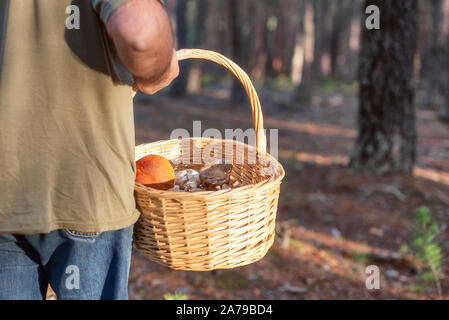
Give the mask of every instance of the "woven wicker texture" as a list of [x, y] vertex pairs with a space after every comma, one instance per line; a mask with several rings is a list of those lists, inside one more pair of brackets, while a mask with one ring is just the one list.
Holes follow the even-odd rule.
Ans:
[[197, 138], [162, 141], [136, 146], [136, 160], [150, 154], [160, 155], [170, 160], [185, 163], [194, 163], [199, 160], [199, 165], [205, 165], [205, 159], [226, 159], [234, 164], [231, 175], [241, 186], [230, 190], [190, 192], [161, 191], [135, 183], [135, 193], [137, 202], [141, 215], [134, 229], [134, 246], [144, 255], [151, 260], [176, 270], [190, 270], [201, 271], [232, 268], [249, 264], [262, 258], [273, 243], [276, 213], [281, 181], [285, 173], [279, 162], [266, 152], [266, 140], [263, 129], [263, 120], [260, 104], [255, 90], [248, 76], [237, 65], [220, 54], [209, 51], [190, 49], [178, 51], [178, 59], [200, 58], [217, 62], [232, 71], [241, 81], [250, 99], [256, 136], [256, 147], [232, 140], [224, 140], [205, 138]]

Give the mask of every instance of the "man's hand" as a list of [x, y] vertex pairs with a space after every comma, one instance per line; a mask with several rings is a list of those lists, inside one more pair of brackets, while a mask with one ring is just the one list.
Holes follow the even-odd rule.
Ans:
[[179, 74], [179, 67], [174, 46], [174, 40], [169, 18], [161, 3], [157, 0], [130, 0], [117, 8], [107, 22], [106, 27], [108, 33], [113, 41], [119, 56], [122, 62], [134, 76], [136, 81], [134, 88], [148, 94], [153, 94], [170, 84]]

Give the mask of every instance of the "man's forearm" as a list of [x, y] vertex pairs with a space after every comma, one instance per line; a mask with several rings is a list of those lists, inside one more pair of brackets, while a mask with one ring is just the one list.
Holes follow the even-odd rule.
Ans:
[[149, 81], [157, 81], [166, 71], [169, 68], [173, 53], [173, 45], [174, 41], [169, 18], [161, 3], [157, 0], [131, 0], [115, 10], [109, 19], [106, 25], [107, 32], [113, 41], [120, 59], [122, 62], [135, 77], [145, 79]]

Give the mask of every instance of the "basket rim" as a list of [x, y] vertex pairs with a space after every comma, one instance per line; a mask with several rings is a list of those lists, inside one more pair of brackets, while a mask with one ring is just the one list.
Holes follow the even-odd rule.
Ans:
[[[268, 158], [270, 162], [274, 163], [278, 169], [276, 174], [272, 176], [268, 179], [254, 184], [247, 185], [232, 189], [225, 190], [209, 191], [187, 192], [170, 191], [160, 190], [145, 186], [135, 181], [135, 191], [144, 192], [152, 196], [156, 196], [160, 198], [170, 198], [174, 199], [181, 198], [187, 198], [198, 200], [209, 199], [215, 197], [221, 197], [224, 195], [232, 197], [233, 196], [242, 196], [242, 193], [270, 187], [277, 184], [281, 184], [282, 180], [285, 175], [285, 170], [280, 162], [267, 152], [261, 156]], [[141, 144], [135, 147], [135, 149], [147, 147], [147, 146], [173, 142], [178, 141], [179, 144], [183, 141], [198, 141], [225, 142], [244, 145], [248, 148], [255, 150], [256, 154], [260, 154], [254, 146], [234, 140], [226, 139], [209, 138], [199, 137], [193, 137], [189, 138], [179, 139], [161, 140], [153, 142]], [[136, 157], [136, 161], [141, 158]]]

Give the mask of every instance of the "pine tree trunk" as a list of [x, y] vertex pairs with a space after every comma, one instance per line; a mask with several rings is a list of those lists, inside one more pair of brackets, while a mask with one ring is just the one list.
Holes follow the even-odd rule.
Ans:
[[[444, 121], [449, 123], [449, 72], [446, 73], [446, 78], [444, 83], [445, 87], [444, 90], [445, 94], [443, 103], [439, 111], [439, 118]], [[448, 39], [446, 42], [446, 47], [444, 51], [446, 51], [444, 53], [446, 57], [449, 55], [449, 33], [448, 35]], [[449, 70], [449, 63], [446, 59], [445, 66], [446, 70]]]
[[442, 120], [446, 122], [449, 122], [449, 78], [447, 79], [446, 80], [446, 84], [445, 97], [444, 102], [440, 110], [439, 114], [439, 118]]
[[[229, 4], [228, 4], [231, 35], [232, 58], [242, 69], [247, 70], [249, 63], [250, 42], [252, 22], [252, 15], [248, 14], [254, 10], [250, 7], [254, 4], [252, 1], [229, 0]], [[247, 97], [245, 91], [240, 82], [237, 78], [233, 77], [232, 83], [231, 96], [232, 102], [239, 103], [246, 101]]]
[[[197, 48], [202, 48], [205, 40], [205, 36], [206, 24], [208, 8], [208, 0], [196, 0], [195, 3], [196, 7], [195, 14], [194, 28], [193, 37], [193, 43], [192, 47]], [[199, 94], [201, 90], [202, 86], [202, 67], [205, 63], [203, 61], [195, 60], [191, 61], [187, 85], [187, 92], [190, 94]]]
[[[336, 7], [339, 6], [341, 1], [329, 0], [313, 0], [315, 34], [313, 70], [314, 78], [318, 79], [326, 77], [330, 75], [330, 47], [332, 23]], [[324, 63], [326, 58], [329, 59], [328, 66]]]
[[301, 58], [303, 59], [301, 72], [300, 83], [295, 88], [292, 98], [293, 102], [306, 104], [310, 103], [313, 89], [312, 81], [314, 54], [313, 52], [315, 37], [313, 26], [314, 16], [314, 9], [311, 0], [303, 0], [299, 8], [299, 19], [297, 37], [298, 45], [302, 46], [303, 52]]
[[[187, 48], [187, 21], [186, 17], [187, 13], [187, 0], [177, 0], [176, 5], [176, 26], [177, 44], [178, 48]], [[188, 61], [184, 63], [182, 70], [171, 86], [170, 93], [176, 96], [182, 96], [186, 94], [186, 90], [188, 81], [189, 67], [190, 62]]]
[[414, 102], [413, 63], [416, 50], [418, 11], [418, 0], [397, 1], [393, 0], [366, 0], [364, 8], [369, 5], [377, 5], [380, 10], [380, 30], [368, 30], [365, 26], [366, 15], [362, 14], [362, 39], [359, 66], [360, 103], [358, 117], [359, 134], [352, 153], [350, 167], [372, 173], [382, 174], [389, 173], [408, 173], [412, 171], [416, 156], [416, 130]]
[[305, 54], [305, 22], [306, 0], [301, 0], [303, 1], [299, 1], [297, 8], [297, 15], [296, 34], [295, 32], [293, 51], [291, 63], [292, 68], [291, 75], [292, 82], [296, 85], [300, 84], [302, 80], [302, 74], [304, 66]]
[[256, 79], [260, 80], [265, 77], [267, 61], [267, 49], [266, 45], [267, 27], [267, 23], [269, 11], [265, 6], [256, 6], [254, 14], [254, 32], [252, 38], [252, 47], [250, 68], [252, 76]]
[[358, 0], [348, 0], [347, 6], [348, 6], [346, 14], [343, 20], [343, 28], [338, 56], [337, 58], [336, 77], [346, 82], [352, 82], [356, 76], [356, 72], [358, 63], [358, 52], [355, 41], [357, 41], [359, 37], [355, 40], [357, 30], [355, 27], [361, 28], [359, 23], [360, 19], [361, 7], [364, 1]]
[[428, 44], [422, 60], [421, 73], [422, 81], [421, 85], [422, 87], [420, 103], [425, 108], [436, 110], [437, 104], [438, 104], [437, 100], [439, 93], [439, 87], [441, 72], [441, 46], [440, 44], [441, 28], [443, 17], [442, 10], [443, 0], [432, 0], [428, 3], [431, 11], [430, 18], [429, 29], [425, 34]]
[[330, 61], [331, 73], [332, 77], [336, 78], [338, 69], [338, 60], [340, 53], [342, 50], [343, 41], [342, 40], [346, 30], [350, 28], [350, 23], [347, 21], [351, 21], [352, 7], [354, 4], [354, 0], [340, 0], [339, 5], [334, 16], [330, 40]]

